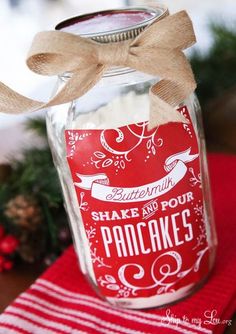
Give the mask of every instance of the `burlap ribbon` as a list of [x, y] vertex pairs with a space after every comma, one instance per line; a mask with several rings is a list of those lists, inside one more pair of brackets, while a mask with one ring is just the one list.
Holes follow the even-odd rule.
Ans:
[[32, 71], [44, 75], [61, 75], [66, 72], [70, 72], [71, 76], [60, 91], [47, 103], [26, 98], [0, 83], [0, 112], [16, 114], [37, 110], [69, 102], [82, 96], [100, 80], [106, 69], [112, 66], [129, 67], [154, 76], [158, 76], [162, 79], [150, 88], [150, 112], [149, 127], [172, 122], [188, 122], [175, 108], [196, 89], [196, 83], [189, 62], [182, 51], [195, 43], [195, 36], [190, 18], [184, 10], [165, 18], [150, 25], [135, 39], [122, 42], [103, 44], [72, 34], [60, 31], [48, 31], [38, 33], [35, 37], [28, 55], [27, 64]]

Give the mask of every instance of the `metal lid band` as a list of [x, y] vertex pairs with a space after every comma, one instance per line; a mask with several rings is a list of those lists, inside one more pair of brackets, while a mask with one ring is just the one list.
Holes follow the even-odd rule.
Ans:
[[83, 33], [75, 32], [83, 37], [91, 39], [101, 43], [112, 43], [119, 42], [131, 39], [135, 39], [145, 28], [153, 22], [161, 19], [165, 17], [169, 14], [167, 7], [162, 5], [157, 5], [153, 7], [131, 7], [112, 10], [109, 10], [98, 12], [82, 15], [65, 20], [58, 24], [55, 28], [57, 30], [69, 31], [69, 26], [75, 25], [81, 21], [85, 21], [97, 15], [106, 15], [122, 13], [128, 13], [132, 11], [142, 12], [151, 14], [149, 18], [139, 23], [123, 28], [106, 31], [99, 32]]

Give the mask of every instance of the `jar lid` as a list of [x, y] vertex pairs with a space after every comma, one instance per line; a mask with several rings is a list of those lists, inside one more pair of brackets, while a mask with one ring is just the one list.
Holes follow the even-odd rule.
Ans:
[[120, 9], [108, 10], [91, 13], [74, 17], [61, 22], [54, 29], [76, 34], [102, 43], [118, 42], [130, 39], [133, 39], [137, 36], [149, 25], [154, 21], [162, 18], [168, 15], [168, 11], [167, 7], [160, 5], [153, 7], [132, 7]]

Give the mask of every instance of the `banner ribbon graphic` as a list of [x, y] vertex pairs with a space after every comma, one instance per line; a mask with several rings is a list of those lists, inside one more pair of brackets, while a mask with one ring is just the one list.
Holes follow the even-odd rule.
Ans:
[[74, 183], [75, 186], [86, 190], [91, 190], [91, 196], [96, 199], [107, 202], [129, 203], [145, 201], [153, 199], [163, 195], [172, 189], [183, 179], [186, 174], [187, 170], [186, 164], [196, 159], [199, 155], [198, 154], [190, 155], [191, 147], [185, 151], [172, 155], [166, 159], [164, 169], [169, 173], [162, 178], [154, 182], [142, 186], [127, 188], [110, 186], [108, 177], [104, 173], [92, 175], [86, 175], [76, 174], [82, 181], [78, 183]]

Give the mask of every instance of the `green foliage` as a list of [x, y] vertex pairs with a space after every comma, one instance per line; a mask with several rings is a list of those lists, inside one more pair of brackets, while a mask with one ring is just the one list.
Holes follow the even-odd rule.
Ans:
[[17, 193], [24, 194], [32, 194], [38, 196], [42, 199], [46, 201], [50, 207], [52, 207], [60, 205], [62, 200], [60, 192], [60, 188], [55, 168], [54, 168], [50, 151], [48, 147], [42, 149], [34, 148], [28, 150], [24, 152], [24, 160], [15, 162], [13, 166], [14, 173], [11, 174], [10, 181], [12, 189], [16, 195]]
[[[62, 202], [61, 190], [56, 170], [54, 167], [50, 150], [47, 144], [44, 148], [34, 148], [28, 149], [23, 152], [23, 159], [19, 161], [13, 161], [12, 164], [13, 171], [7, 181], [7, 184], [3, 184], [0, 190], [0, 199], [5, 199], [13, 194], [15, 195], [20, 194], [26, 195], [31, 194], [47, 202], [49, 207], [58, 207]], [[46, 140], [46, 124], [44, 119], [41, 118], [37, 119], [31, 119], [26, 124], [26, 129], [31, 130]]]
[[23, 159], [12, 161], [12, 171], [10, 175], [0, 186], [0, 215], [1, 223], [10, 231], [14, 230], [14, 224], [3, 214], [7, 203], [18, 195], [31, 196], [36, 199], [40, 206], [44, 217], [44, 226], [42, 226], [44, 233], [44, 243], [47, 247], [46, 251], [49, 253], [59, 254], [61, 249], [58, 240], [58, 235], [60, 228], [67, 226], [67, 220], [63, 205], [63, 200], [59, 181], [56, 170], [54, 166], [50, 150], [46, 138], [46, 125], [45, 120], [40, 118], [41, 119], [31, 119], [26, 124], [26, 129], [35, 132], [45, 140], [45, 148], [32, 148], [28, 149], [23, 152]]
[[213, 42], [210, 48], [206, 54], [202, 54], [198, 51], [195, 52], [191, 58], [191, 62], [198, 84], [197, 93], [204, 110], [207, 103], [212, 99], [219, 96], [224, 91], [232, 87], [236, 84], [236, 29], [230, 28], [221, 24], [211, 24], [210, 27]]
[[33, 131], [39, 136], [46, 139], [47, 135], [46, 123], [44, 119], [45, 118], [31, 118], [33, 119], [29, 119], [27, 123], [25, 125], [26, 130]]

